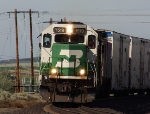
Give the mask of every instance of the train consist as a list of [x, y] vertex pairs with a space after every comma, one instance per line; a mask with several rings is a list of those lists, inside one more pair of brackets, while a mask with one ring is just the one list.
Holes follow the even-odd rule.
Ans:
[[146, 93], [149, 94], [150, 84], [150, 40], [146, 39], [139, 38], [126, 35], [112, 31], [99, 29], [96, 30], [85, 24], [78, 22], [59, 22], [55, 24], [52, 24], [44, 30], [42, 31], [41, 38], [41, 42], [39, 45], [41, 53], [40, 58], [40, 73], [39, 77], [40, 85], [40, 94], [42, 98], [46, 100], [50, 99], [50, 101], [55, 102], [90, 102], [96, 99], [103, 97], [108, 97], [112, 93], [116, 96], [128, 95], [132, 95], [136, 92], [141, 95]]

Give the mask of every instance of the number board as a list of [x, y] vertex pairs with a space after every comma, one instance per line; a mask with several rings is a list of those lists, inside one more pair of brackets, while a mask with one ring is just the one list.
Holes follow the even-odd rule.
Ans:
[[84, 28], [74, 28], [74, 33], [83, 34], [87, 33], [86, 32], [86, 29]]
[[62, 27], [54, 27], [53, 31], [56, 33], [66, 33], [66, 28]]

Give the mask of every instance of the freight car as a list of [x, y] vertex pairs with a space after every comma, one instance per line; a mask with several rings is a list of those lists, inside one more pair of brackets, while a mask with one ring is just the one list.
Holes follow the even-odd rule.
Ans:
[[115, 96], [126, 95], [132, 94], [135, 92], [142, 94], [146, 91], [148, 92], [150, 87], [149, 80], [150, 82], [149, 71], [150, 61], [149, 57], [149, 53], [150, 41], [138, 38], [133, 37], [112, 31], [99, 29], [95, 30], [89, 26], [85, 24], [78, 22], [62, 22], [62, 21], [55, 24], [52, 24], [44, 30], [42, 31], [41, 38], [41, 43], [39, 44], [40, 50], [40, 73], [39, 77], [40, 85], [40, 94], [43, 99], [52, 101], [53, 102], [90, 102], [101, 97], [108, 97], [110, 93], [114, 93]]
[[132, 94], [135, 92], [136, 92], [140, 95], [144, 94], [146, 92], [148, 94], [150, 94], [150, 89], [149, 91], [150, 87], [150, 40], [141, 38], [134, 37], [130, 37], [131, 41], [130, 48], [131, 52], [130, 50], [130, 54], [129, 56], [131, 60], [130, 59], [129, 74], [129, 84], [130, 90]]
[[100, 30], [95, 30], [97, 31], [100, 42], [99, 46], [101, 47], [100, 56], [98, 59], [102, 62], [98, 64], [102, 67], [100, 67], [100, 74], [99, 74], [101, 82], [100, 87], [101, 88], [99, 91], [101, 97], [105, 97], [109, 95], [106, 94], [107, 90], [106, 88], [105, 90], [105, 84], [107, 88], [108, 86], [105, 80], [103, 79], [110, 79], [110, 90], [108, 94], [112, 93], [116, 96], [120, 96], [133, 95], [135, 92], [139, 95], [150, 94], [150, 54], [149, 56], [150, 48], [150, 40], [126, 35], [112, 31], [105, 30], [99, 29]]

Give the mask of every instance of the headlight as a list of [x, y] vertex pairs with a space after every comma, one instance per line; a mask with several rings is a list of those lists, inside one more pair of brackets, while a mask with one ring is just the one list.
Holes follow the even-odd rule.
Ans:
[[73, 33], [73, 30], [72, 25], [68, 25], [67, 30], [68, 35], [69, 34]]
[[57, 71], [54, 67], [51, 71], [52, 74], [56, 74], [57, 72]]
[[83, 69], [81, 69], [79, 73], [81, 74], [79, 75], [85, 75], [85, 70]]

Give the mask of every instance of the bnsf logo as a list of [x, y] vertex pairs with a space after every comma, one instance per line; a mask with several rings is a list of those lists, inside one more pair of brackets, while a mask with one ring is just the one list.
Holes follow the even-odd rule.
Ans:
[[[61, 50], [59, 55], [63, 55], [68, 57], [69, 59], [72, 55], [76, 56], [76, 66], [75, 67], [78, 67], [80, 64], [79, 57], [80, 59], [83, 55], [83, 54], [82, 50]], [[74, 68], [74, 63], [75, 62], [70, 62], [65, 59], [64, 59], [62, 63], [63, 67], [70, 68]], [[61, 67], [61, 62], [57, 61], [59, 62], [57, 62], [55, 67]]]

